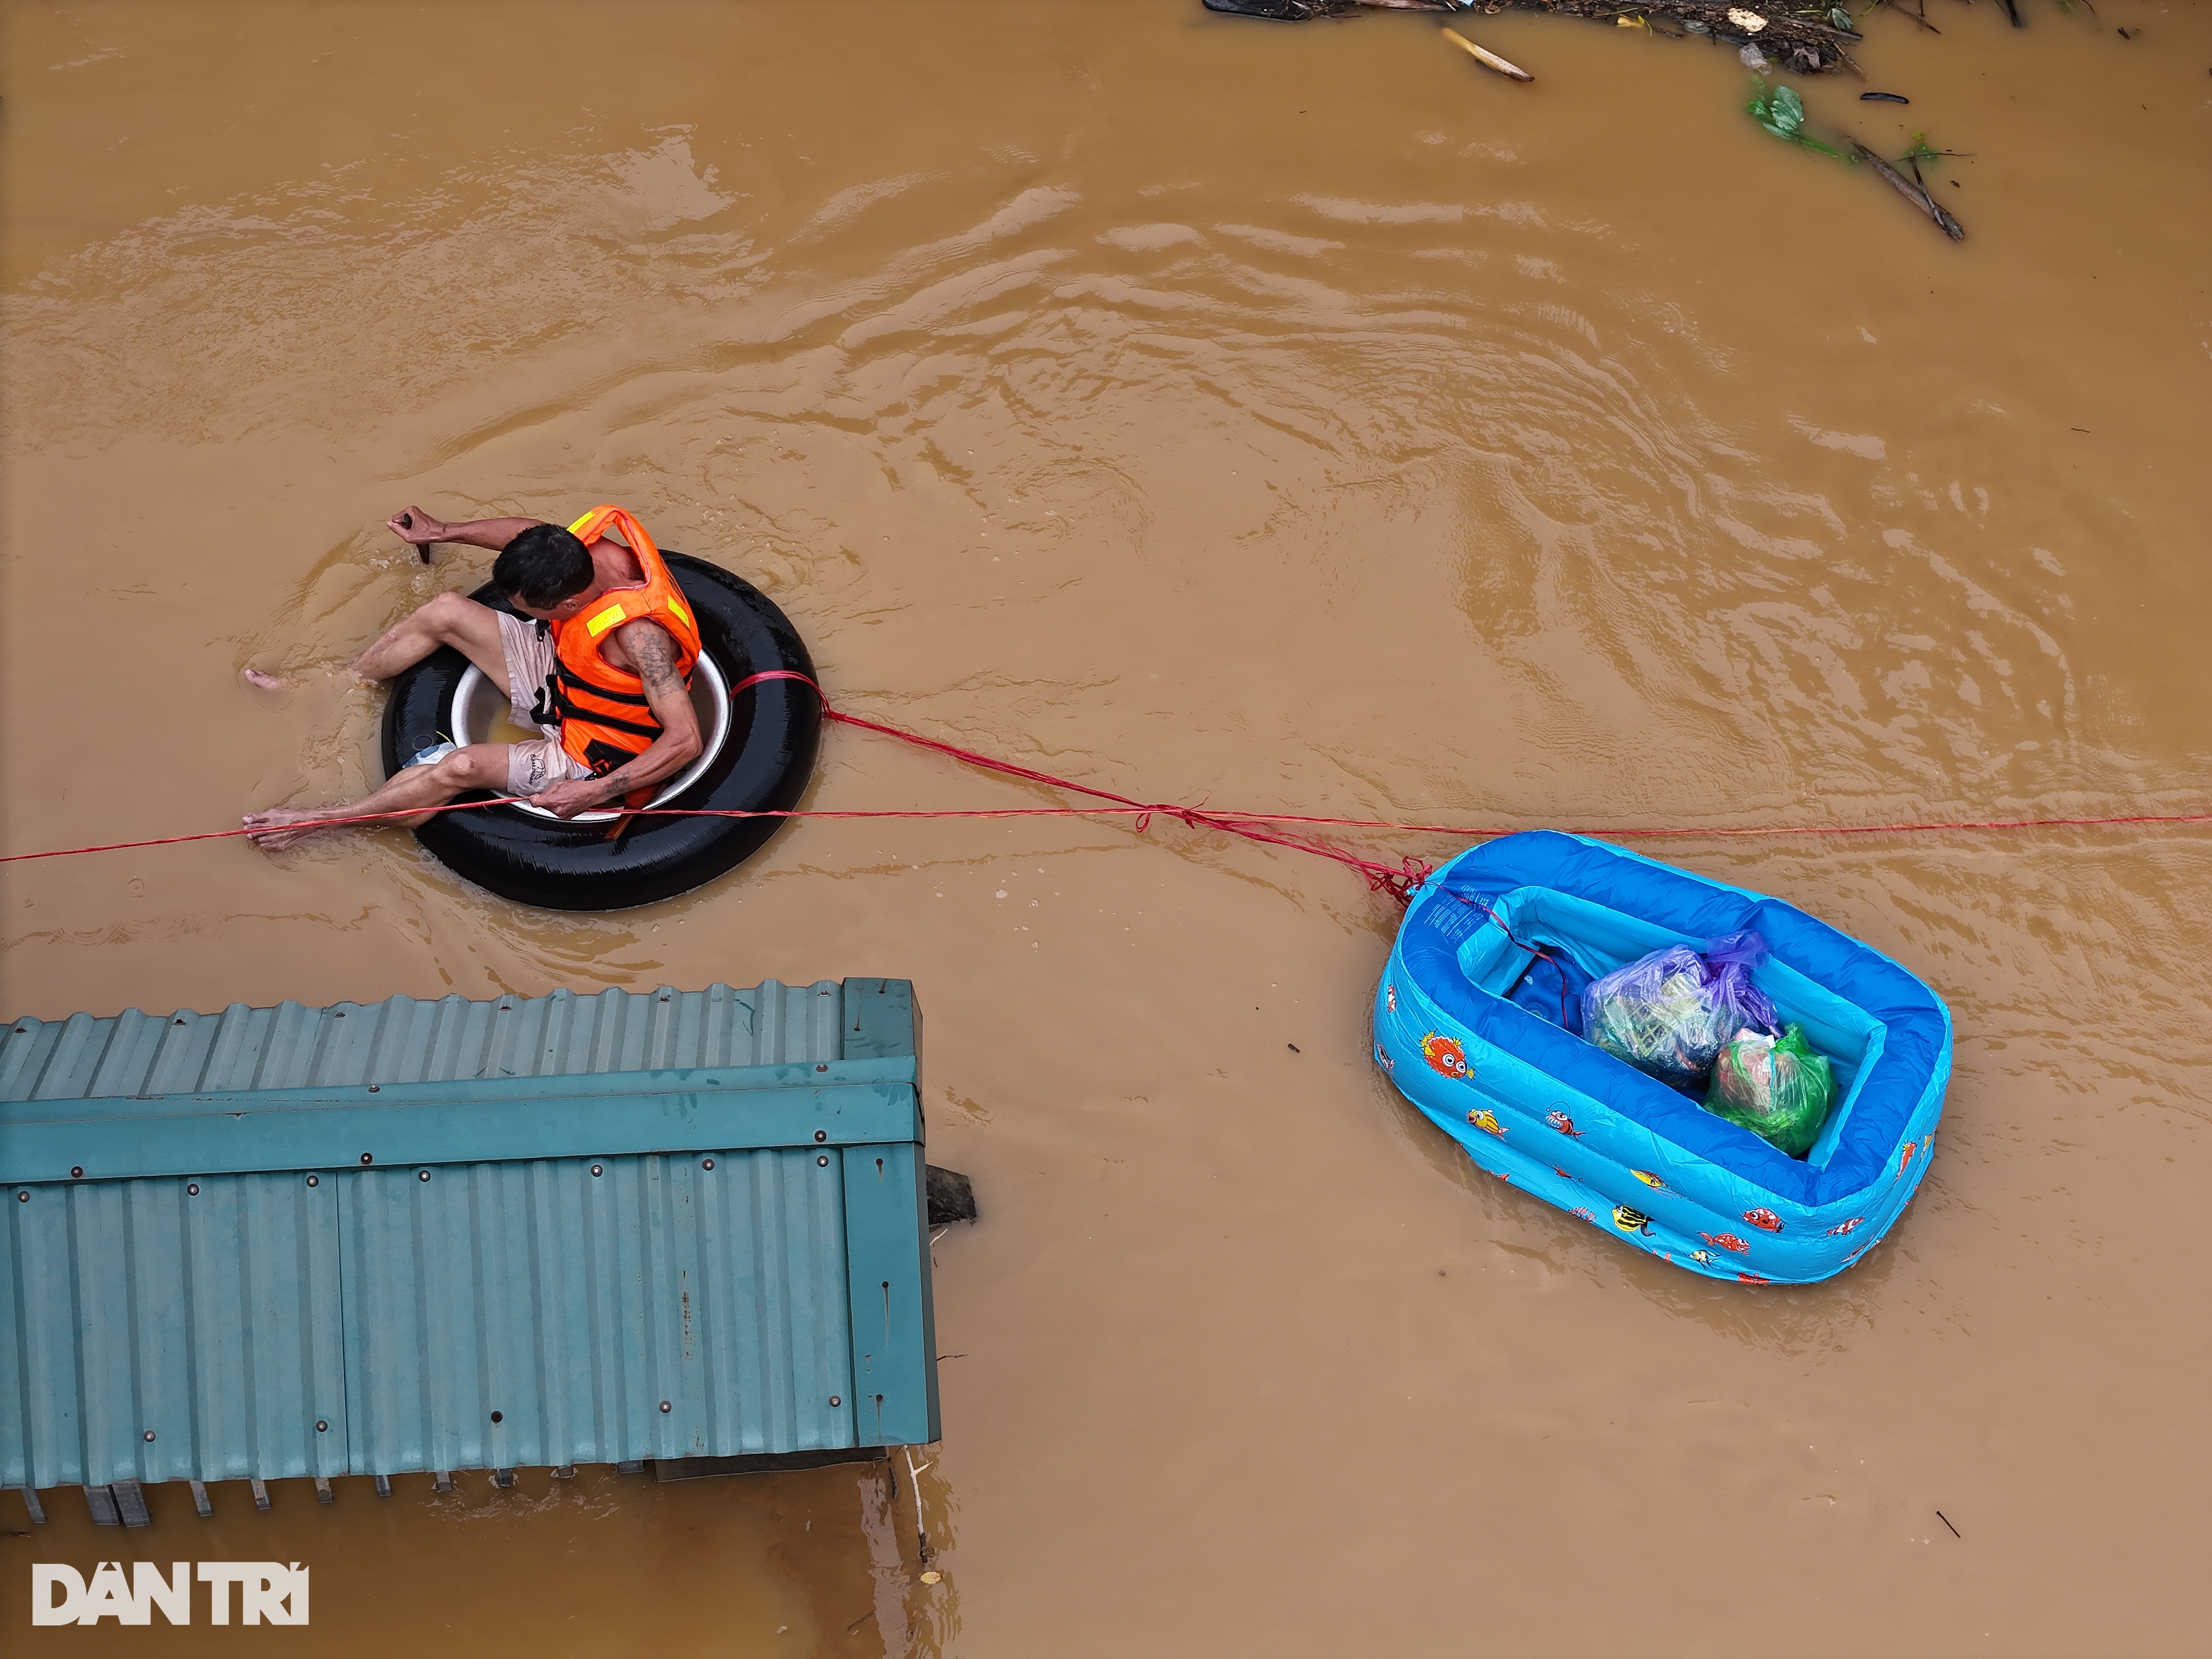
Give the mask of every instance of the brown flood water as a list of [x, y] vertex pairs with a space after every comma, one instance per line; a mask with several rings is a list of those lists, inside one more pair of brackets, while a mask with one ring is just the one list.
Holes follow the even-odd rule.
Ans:
[[[2207, 805], [2208, 14], [2175, 4], [1930, 8], [1940, 37], [1877, 13], [1864, 60], [1909, 110], [1809, 82], [1810, 112], [1897, 153], [1925, 129], [1970, 240], [1954, 248], [1878, 182], [1761, 134], [1733, 52], [1569, 21], [1501, 15], [1462, 25], [1539, 75], [1522, 88], [1477, 70], [1417, 16], [1290, 27], [1208, 17], [1196, 4], [23, 4], [5, 9], [5, 850], [189, 831], [369, 783], [380, 700], [336, 672], [383, 624], [489, 561], [455, 549], [426, 568], [380, 527], [392, 511], [568, 515], [608, 499], [774, 592], [847, 707], [1125, 791], [1259, 808], [1591, 829], [2197, 811]], [[2210, 832], [2063, 832], [1661, 846], [1689, 868], [1787, 897], [1898, 957], [1951, 1000], [1958, 1060], [1938, 1155], [1917, 1203], [1863, 1265], [1817, 1288], [1751, 1290], [1681, 1274], [1474, 1171], [1371, 1068], [1364, 1012], [1395, 913], [1335, 866], [1176, 829], [1051, 821], [799, 824], [736, 875], [673, 903], [605, 918], [526, 914], [461, 885], [395, 831], [266, 857], [228, 842], [9, 867], [3, 971], [6, 1013], [908, 975], [928, 1008], [931, 1157], [974, 1174], [986, 1218], [936, 1248], [945, 1438], [919, 1485], [941, 1583], [920, 1583], [909, 1491], [852, 1470], [660, 1490], [602, 1471], [514, 1492], [280, 1488], [267, 1516], [224, 1486], [211, 1525], [163, 1488], [152, 1534], [94, 1534], [69, 1494], [36, 1537], [0, 1536], [0, 1643], [10, 1652], [232, 1652], [229, 1631], [30, 1631], [27, 1564], [114, 1554], [301, 1560], [313, 1570], [313, 1627], [252, 1638], [270, 1653], [2147, 1655], [2203, 1651]], [[840, 730], [809, 804], [842, 808], [1040, 805], [1047, 797]], [[278, 699], [240, 684], [248, 665], [307, 677]]]

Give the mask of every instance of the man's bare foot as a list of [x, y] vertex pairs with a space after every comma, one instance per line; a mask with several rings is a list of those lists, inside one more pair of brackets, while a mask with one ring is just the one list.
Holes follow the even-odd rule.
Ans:
[[255, 668], [247, 668], [242, 672], [241, 678], [245, 684], [257, 690], [265, 691], [279, 691], [290, 689], [294, 683], [287, 678]]
[[266, 811], [246, 815], [242, 822], [251, 841], [263, 851], [273, 853], [287, 849], [316, 832], [329, 821], [330, 813], [313, 810], [272, 809]]

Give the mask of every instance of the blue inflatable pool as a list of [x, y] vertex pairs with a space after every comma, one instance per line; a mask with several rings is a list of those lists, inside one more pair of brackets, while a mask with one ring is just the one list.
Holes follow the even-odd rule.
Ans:
[[[1467, 851], [1433, 874], [1413, 897], [1377, 989], [1375, 1059], [1406, 1097], [1462, 1145], [1482, 1169], [1660, 1258], [1718, 1279], [1752, 1283], [1816, 1282], [1852, 1264], [1878, 1241], [1909, 1201], [1928, 1167], [1951, 1064], [1952, 1026], [1947, 1006], [1923, 982], [1891, 960], [1786, 903], [1680, 871], [1601, 842], [1545, 830], [1506, 836]], [[1571, 1033], [1573, 999], [1586, 981], [1669, 944], [1703, 942], [1750, 929], [1761, 933], [1773, 951], [1752, 979], [1832, 1064], [1838, 1095], [1808, 1158], [1798, 1161]], [[1548, 948], [1552, 959], [1535, 958], [1516, 940]]]

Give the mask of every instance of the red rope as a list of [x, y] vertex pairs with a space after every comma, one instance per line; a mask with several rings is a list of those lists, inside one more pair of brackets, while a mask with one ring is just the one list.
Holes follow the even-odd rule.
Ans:
[[[1389, 894], [1402, 905], [1423, 884], [1433, 866], [1410, 854], [1394, 865], [1367, 858], [1310, 836], [1283, 833], [1262, 826], [1313, 826], [1488, 839], [1517, 833], [1513, 827], [1457, 825], [1295, 814], [1233, 811], [1139, 800], [836, 709], [811, 677], [787, 669], [750, 675], [731, 688], [732, 696], [768, 680], [798, 680], [817, 693], [827, 720], [884, 735], [985, 770], [1088, 797], [1100, 805], [985, 809], [767, 810], [655, 807], [638, 809], [633, 816], [760, 818], [881, 819], [1135, 817], [1138, 833], [1145, 833], [1153, 816], [1170, 817], [1194, 830], [1212, 830], [1330, 860], [1358, 872], [1372, 890]], [[2212, 812], [1850, 825], [1620, 828], [1589, 832], [1613, 839], [1892, 835], [1935, 832], [2212, 823]], [[258, 832], [240, 829], [0, 855], [0, 864], [233, 838]], [[526, 797], [503, 797], [321, 820], [311, 827], [318, 830], [381, 823], [432, 812], [463, 811], [521, 803]]]

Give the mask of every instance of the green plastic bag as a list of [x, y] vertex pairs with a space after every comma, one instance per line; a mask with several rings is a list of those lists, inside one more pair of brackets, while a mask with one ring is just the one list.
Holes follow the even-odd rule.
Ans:
[[1813, 1146], [1835, 1096], [1835, 1083], [1828, 1060], [1813, 1051], [1798, 1024], [1790, 1024], [1779, 1039], [1747, 1030], [1723, 1046], [1715, 1062], [1703, 1106], [1716, 1115], [1750, 1130], [1794, 1158], [1803, 1158]]

